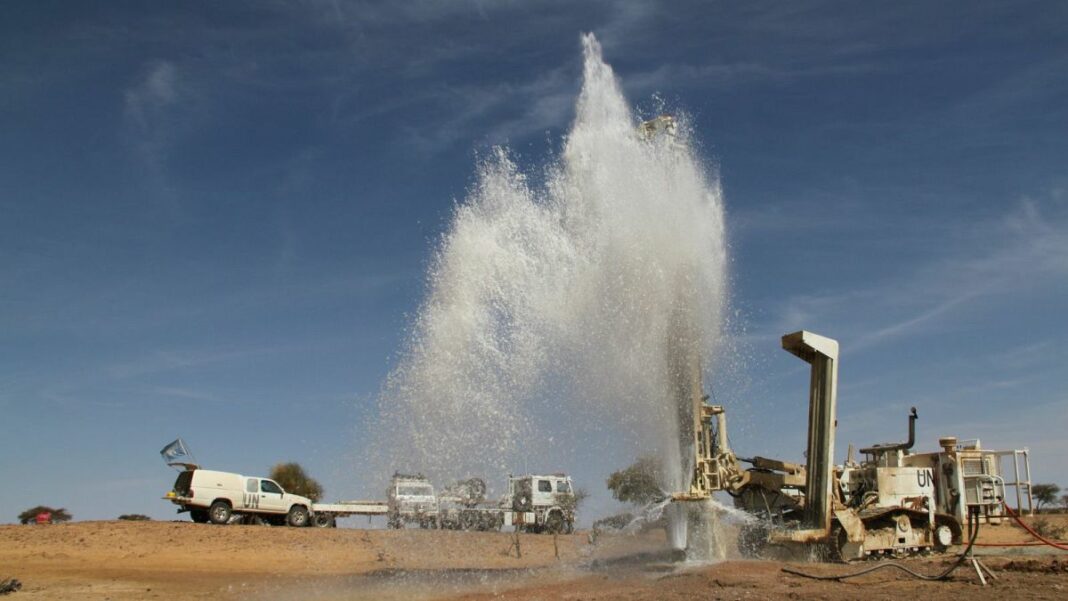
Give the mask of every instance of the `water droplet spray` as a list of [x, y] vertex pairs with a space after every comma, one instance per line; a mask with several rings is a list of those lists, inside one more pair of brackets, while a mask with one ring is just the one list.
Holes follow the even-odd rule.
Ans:
[[[475, 183], [457, 209], [429, 267], [427, 295], [415, 318], [403, 356], [389, 376], [379, 398], [380, 415], [371, 446], [383, 451], [381, 470], [414, 469], [444, 480], [474, 474], [503, 474], [517, 466], [536, 465], [549, 436], [578, 463], [613, 448], [608, 464], [622, 468], [643, 453], [661, 458], [666, 490], [687, 490], [693, 461], [685, 422], [691, 405], [679, 408], [679, 387], [689, 386], [693, 374], [680, 372], [679, 356], [698, 357], [697, 370], [707, 370], [720, 358], [727, 277], [724, 215], [719, 184], [695, 155], [686, 118], [680, 118], [671, 135], [644, 135], [593, 35], [585, 35], [583, 81], [574, 121], [556, 158], [539, 179], [524, 174], [505, 148], [481, 159]], [[669, 507], [672, 545], [686, 546], [686, 510]]]

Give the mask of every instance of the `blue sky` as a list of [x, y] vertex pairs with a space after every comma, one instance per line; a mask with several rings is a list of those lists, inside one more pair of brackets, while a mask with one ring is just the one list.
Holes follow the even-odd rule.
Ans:
[[[732, 328], [739, 353], [712, 391], [732, 414], [733, 442], [739, 453], [801, 458], [805, 414], [804, 366], [778, 348], [779, 335], [804, 327], [842, 342], [839, 446], [903, 439], [908, 406], [919, 407], [919, 447], [933, 449], [938, 436], [980, 437], [986, 447], [1031, 447], [1035, 479], [1068, 486], [1068, 350], [1068, 77], [1068, 7], [1058, 2], [721, 3], [717, 2], [447, 2], [374, 3], [308, 0], [304, 2], [26, 3], [7, 5], [0, 27], [0, 405], [0, 522], [37, 503], [65, 506], [80, 520], [136, 512], [169, 519], [174, 509], [158, 499], [174, 481], [156, 451], [180, 433], [205, 465], [258, 474], [279, 460], [299, 460], [325, 484], [330, 498], [377, 495], [386, 484], [360, 478], [361, 452], [375, 397], [425, 290], [424, 267], [473, 177], [477, 155], [505, 143], [528, 170], [545, 164], [571, 120], [581, 73], [580, 33], [594, 31], [633, 104], [645, 115], [660, 106], [692, 115], [702, 155], [724, 184], [732, 260]], [[574, 468], [595, 491], [603, 474]], [[618, 456], [598, 464], [623, 466], [634, 458]]]

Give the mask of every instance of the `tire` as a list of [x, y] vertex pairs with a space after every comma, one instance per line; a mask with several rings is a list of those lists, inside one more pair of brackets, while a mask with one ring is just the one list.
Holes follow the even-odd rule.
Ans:
[[559, 534], [563, 532], [565, 527], [564, 519], [562, 515], [559, 511], [553, 511], [547, 518], [544, 527], [545, 531], [551, 534]]
[[209, 522], [209, 512], [205, 510], [191, 510], [190, 513], [191, 520], [195, 523], [202, 524]]
[[[940, 517], [936, 519], [935, 542], [933, 548], [936, 553], [946, 553], [950, 547], [959, 542], [963, 542], [962, 538], [963, 534], [960, 524], [953, 518], [947, 516], [944, 518]], [[950, 542], [946, 544], [939, 540], [939, 533], [944, 528], [948, 529], [950, 536]]]
[[208, 511], [210, 521], [214, 524], [221, 525], [227, 524], [229, 521], [232, 513], [232, 509], [229, 503], [223, 500], [218, 500], [213, 502]]
[[313, 526], [320, 528], [336, 528], [336, 520], [333, 515], [325, 513], [317, 513], [313, 520]]
[[303, 527], [309, 524], [310, 518], [308, 510], [302, 506], [293, 506], [289, 511], [287, 517], [287, 522], [289, 526], [296, 527]]

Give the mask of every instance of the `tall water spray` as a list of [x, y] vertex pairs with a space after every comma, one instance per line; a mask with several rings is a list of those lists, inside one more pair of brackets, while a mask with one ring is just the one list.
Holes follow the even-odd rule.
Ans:
[[[691, 387], [702, 371], [718, 358], [726, 293], [726, 254], [723, 210], [718, 180], [708, 174], [694, 155], [685, 122], [675, 136], [644, 138], [594, 35], [583, 36], [584, 79], [574, 122], [560, 152], [536, 186], [501, 148], [480, 162], [476, 183], [455, 211], [450, 228], [438, 247], [428, 274], [428, 294], [415, 319], [405, 352], [382, 390], [375, 448], [390, 450], [383, 460], [393, 467], [422, 470], [440, 480], [472, 474], [500, 474], [525, 466], [538, 470], [552, 448], [566, 448], [577, 462], [623, 467], [642, 454], [654, 454], [663, 461], [665, 490], [688, 489], [691, 465], [687, 425]], [[673, 543], [685, 545], [685, 519], [677, 519]], [[619, 456], [601, 457], [607, 447]]]

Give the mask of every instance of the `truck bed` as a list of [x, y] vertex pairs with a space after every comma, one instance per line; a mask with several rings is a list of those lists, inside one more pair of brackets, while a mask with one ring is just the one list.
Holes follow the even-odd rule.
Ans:
[[371, 501], [356, 500], [352, 501], [342, 501], [338, 503], [314, 503], [311, 510], [316, 513], [326, 513], [335, 514], [339, 516], [354, 515], [384, 515], [388, 513], [388, 503], [380, 501]]

